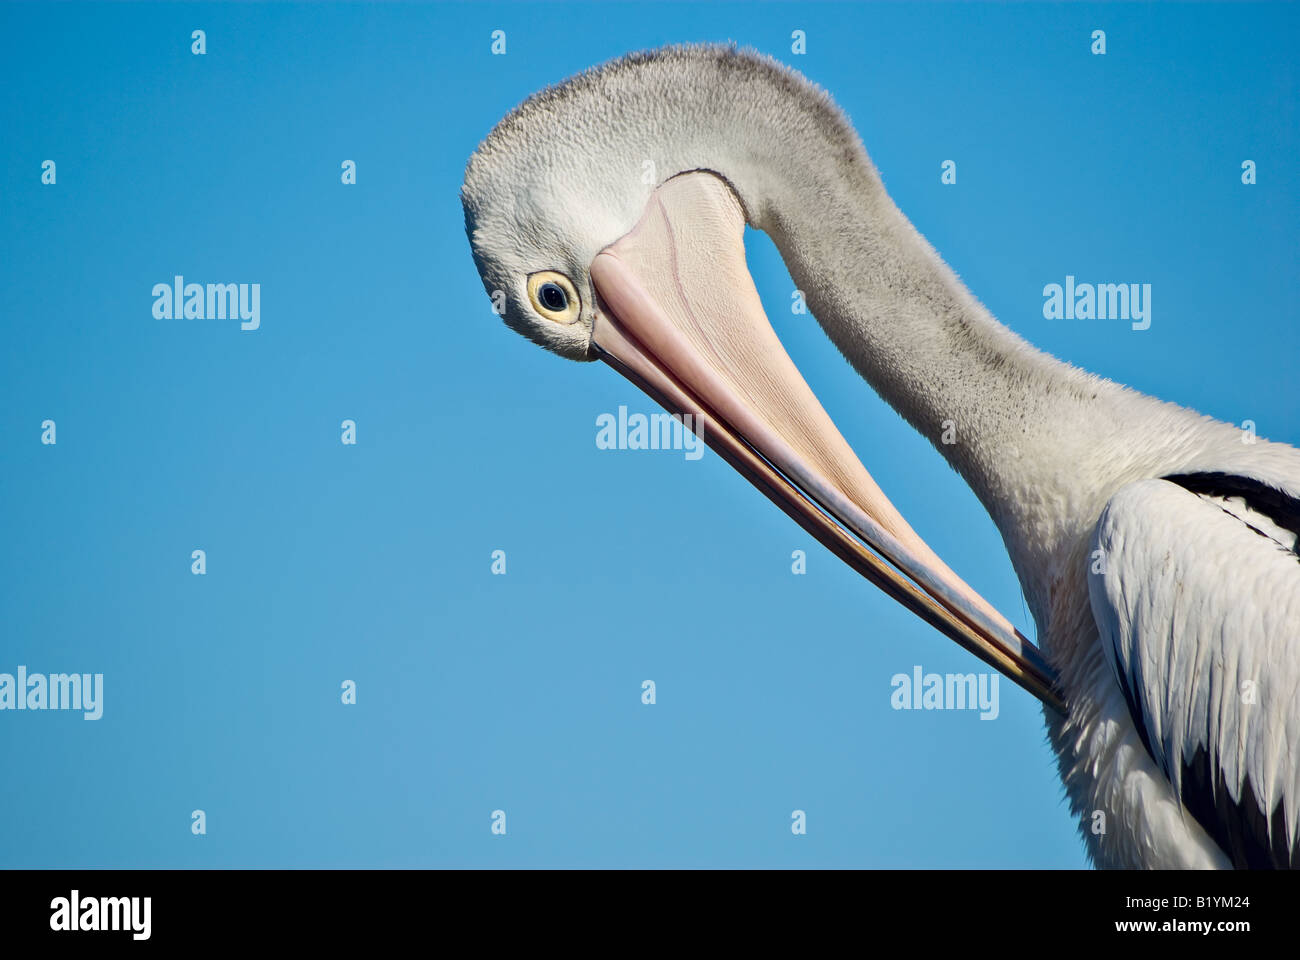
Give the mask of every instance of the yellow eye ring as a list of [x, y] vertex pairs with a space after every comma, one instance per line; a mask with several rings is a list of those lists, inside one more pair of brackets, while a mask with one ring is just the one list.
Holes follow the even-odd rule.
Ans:
[[580, 313], [580, 300], [576, 290], [571, 281], [563, 274], [553, 271], [540, 271], [528, 276], [527, 287], [528, 294], [533, 309], [545, 318], [557, 323], [568, 324], [578, 320]]

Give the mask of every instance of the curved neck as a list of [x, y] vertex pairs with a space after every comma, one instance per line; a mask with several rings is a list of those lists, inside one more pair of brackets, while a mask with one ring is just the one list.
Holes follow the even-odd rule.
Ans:
[[1043, 409], [1045, 401], [1074, 406], [1088, 401], [1072, 388], [1079, 372], [1040, 352], [999, 323], [978, 303], [886, 195], [878, 180], [865, 184], [839, 209], [853, 214], [832, 216], [822, 199], [791, 205], [777, 217], [753, 224], [771, 235], [814, 316], [852, 365], [894, 409], [931, 442], [972, 487], [992, 513], [1001, 510], [1024, 468], [1015, 453], [1044, 429], [1052, 411]]
[[815, 191], [785, 192], [785, 202], [759, 203], [750, 221], [772, 237], [813, 313], [844, 355], [877, 392], [931, 443], [970, 485], [1001, 531], [1035, 615], [1042, 624], [1051, 588], [1070, 549], [1078, 549], [1118, 478], [1131, 463], [1110, 463], [1113, 435], [1135, 428], [1156, 402], [1063, 363], [1038, 350], [995, 320], [975, 299], [890, 199], [865, 154], [835, 162]]

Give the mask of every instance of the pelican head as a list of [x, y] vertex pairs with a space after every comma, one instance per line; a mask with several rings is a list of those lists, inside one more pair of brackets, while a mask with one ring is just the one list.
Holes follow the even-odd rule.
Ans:
[[[850, 123], [824, 92], [773, 59], [728, 47], [676, 47], [624, 57], [530, 97], [496, 126], [469, 160], [462, 196], [474, 261], [497, 311], [510, 327], [565, 358], [606, 361], [673, 414], [691, 414], [704, 441], [822, 543], [904, 605], [1052, 705], [1059, 705], [1049, 670], [1036, 649], [932, 552], [885, 497], [829, 418], [781, 345], [765, 315], [745, 262], [743, 235], [746, 223], [772, 236], [813, 311], [825, 327], [852, 302], [871, 304], [873, 286], [899, 272], [895, 253], [868, 239], [848, 250], [831, 238], [875, 223], [875, 241], [896, 212]], [[899, 226], [898, 245], [910, 251], [925, 243]]]
[[[462, 192], [468, 235], [482, 282], [507, 325], [550, 350], [575, 361], [599, 359], [591, 347], [597, 308], [590, 269], [598, 254], [634, 229], [659, 185], [690, 171], [706, 171], [725, 181], [739, 203], [760, 201], [759, 183], [782, 158], [776, 144], [757, 144], [739, 116], [730, 130], [718, 130], [719, 109], [728, 99], [740, 110], [745, 99], [785, 102], [796, 139], [811, 106], [856, 143], [856, 135], [827, 97], [806, 80], [767, 57], [726, 46], [679, 46], [623, 57], [533, 95], [498, 123], [469, 160]], [[551, 306], [560, 302], [549, 282], [580, 301], [557, 311]], [[711, 89], [719, 95], [715, 100], [700, 96]], [[807, 102], [788, 104], [791, 94]]]

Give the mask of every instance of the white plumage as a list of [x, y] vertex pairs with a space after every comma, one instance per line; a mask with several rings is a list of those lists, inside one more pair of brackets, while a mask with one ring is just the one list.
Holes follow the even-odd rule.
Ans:
[[1208, 861], [1231, 860], [1254, 867], [1300, 865], [1294, 860], [1300, 768], [1293, 745], [1300, 741], [1300, 659], [1294, 652], [1300, 637], [1300, 559], [1295, 552], [1296, 534], [1249, 505], [1247, 498], [1198, 494], [1175, 482], [1154, 478], [1126, 485], [1111, 499], [1102, 513], [1094, 539], [1096, 558], [1089, 581], [1091, 606], [1105, 651], [1122, 688], [1129, 692], [1135, 725], [1178, 796], [1211, 828], [1213, 842], [1205, 844]]
[[[1000, 529], [1066, 702], [1065, 713], [1044, 712], [1072, 809], [1094, 862], [1107, 867], [1295, 866], [1300, 796], [1295, 746], [1300, 742], [1300, 451], [1264, 440], [1244, 444], [1242, 431], [1071, 367], [1035, 349], [991, 317], [894, 205], [849, 122], [824, 93], [774, 60], [730, 48], [688, 47], [635, 55], [594, 69], [529, 99], [499, 124], [471, 158], [462, 195], [476, 264], [489, 293], [505, 293], [505, 322], [549, 349], [573, 359], [611, 359], [610, 341], [637, 356], [629, 322], [605, 303], [616, 279], [628, 304], [637, 304], [637, 271], [681, 282], [676, 261], [721, 233], [697, 219], [700, 237], [678, 242], [673, 225], [693, 201], [662, 192], [672, 178], [703, 170], [725, 182], [746, 222], [770, 234], [819, 323], [861, 375], [937, 449], [970, 485]], [[607, 247], [619, 251], [652, 204], [660, 204], [662, 228], [644, 265], [606, 257], [602, 291], [592, 279], [594, 261]], [[556, 323], [528, 299], [528, 277], [560, 272], [581, 302], [575, 320]], [[703, 337], [717, 329], [707, 315], [739, 300], [710, 293], [680, 291], [680, 315], [700, 310]], [[732, 463], [779, 503], [795, 500], [737, 448]], [[666, 376], [655, 389], [661, 402], [708, 403], [685, 379]], [[771, 347], [755, 347], [756, 359], [740, 358], [728, 374], [772, 375]], [[651, 303], [639, 316], [640, 330], [668, 323]], [[697, 342], [690, 362], [723, 363]], [[648, 371], [674, 373], [650, 348]], [[957, 443], [941, 442], [946, 423], [955, 423]], [[640, 176], [649, 160], [658, 172], [652, 183]], [[624, 331], [602, 345], [602, 329]]]

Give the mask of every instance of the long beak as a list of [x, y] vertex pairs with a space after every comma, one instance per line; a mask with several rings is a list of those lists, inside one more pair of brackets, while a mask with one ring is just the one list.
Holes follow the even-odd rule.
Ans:
[[744, 259], [744, 214], [732, 190], [715, 175], [699, 172], [674, 177], [654, 192], [637, 227], [595, 257], [589, 272], [599, 295], [592, 343], [597, 354], [674, 415], [691, 414], [700, 438], [833, 553], [910, 610], [1059, 712], [1065, 712], [1054, 674], [1041, 652], [936, 556], [883, 494], [836, 428], [781, 345], [764, 312]]

